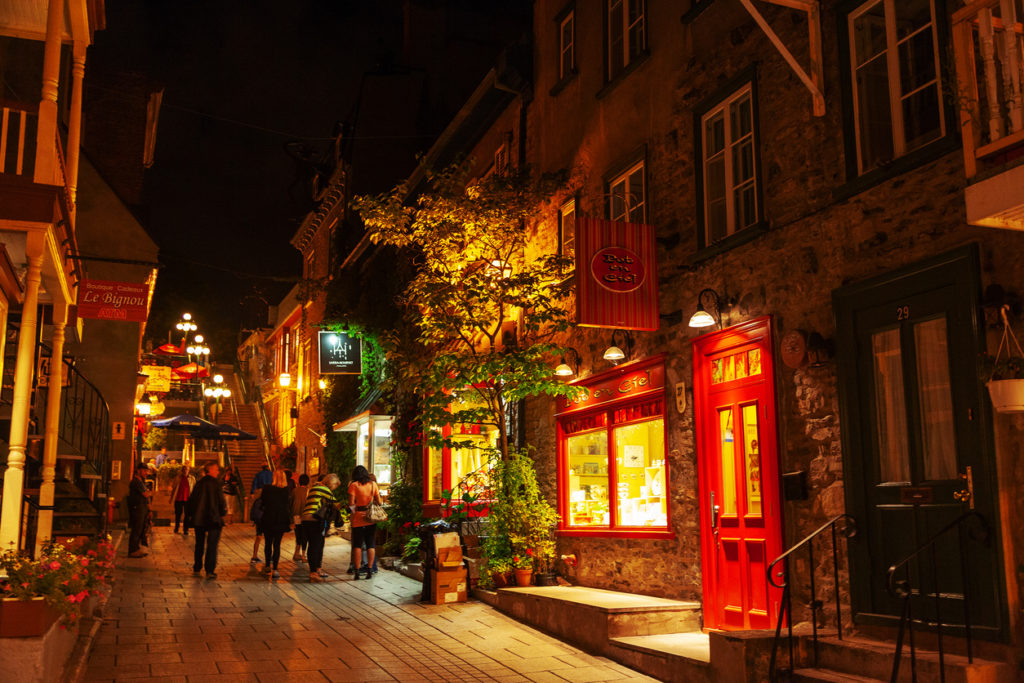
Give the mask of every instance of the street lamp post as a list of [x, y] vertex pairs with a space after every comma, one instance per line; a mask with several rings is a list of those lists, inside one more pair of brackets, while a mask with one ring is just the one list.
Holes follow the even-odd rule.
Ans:
[[215, 406], [214, 415], [212, 421], [217, 422], [221, 409], [221, 398], [227, 399], [231, 397], [231, 390], [224, 385], [222, 375], [218, 374], [213, 376], [213, 384], [205, 388], [204, 395], [209, 399], [216, 399], [212, 406]]

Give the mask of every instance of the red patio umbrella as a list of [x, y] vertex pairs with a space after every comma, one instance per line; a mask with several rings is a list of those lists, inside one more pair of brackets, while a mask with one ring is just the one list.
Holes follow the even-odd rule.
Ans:
[[173, 375], [180, 380], [186, 380], [207, 377], [209, 376], [209, 370], [205, 367], [199, 366], [194, 362], [183, 365], [172, 370]]
[[184, 351], [178, 346], [171, 343], [167, 343], [156, 348], [153, 352], [154, 354], [169, 355], [184, 355]]

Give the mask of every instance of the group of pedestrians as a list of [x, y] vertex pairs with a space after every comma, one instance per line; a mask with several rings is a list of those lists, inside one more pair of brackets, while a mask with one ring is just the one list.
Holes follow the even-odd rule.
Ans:
[[[310, 582], [321, 582], [329, 577], [322, 567], [325, 539], [331, 524], [338, 524], [343, 503], [334, 496], [342, 481], [335, 473], [328, 474], [312, 485], [308, 475], [301, 475], [296, 485], [287, 470], [264, 468], [253, 480], [255, 539], [252, 562], [259, 563], [258, 553], [261, 540], [263, 547], [263, 574], [278, 579], [282, 540], [285, 534], [295, 530], [295, 546], [292, 561], [308, 563]], [[233, 514], [227, 493], [227, 481], [237, 487], [237, 472], [228, 471], [234, 478], [221, 477], [219, 464], [213, 460], [203, 465], [203, 476], [197, 480], [188, 466], [184, 465], [171, 488], [170, 500], [175, 510], [175, 532], [187, 535], [190, 527], [196, 532], [192, 572], [199, 577], [204, 570], [208, 579], [216, 578], [217, 554], [221, 530]], [[353, 471], [348, 490], [348, 507], [351, 512], [353, 564], [349, 571], [356, 579], [369, 578], [375, 570], [375, 545], [376, 525], [365, 517], [370, 502], [382, 502], [379, 487], [365, 467], [357, 466]], [[131, 533], [129, 547], [129, 557], [141, 557], [146, 554], [138, 547], [142, 543], [151, 495], [144, 480], [147, 467], [141, 466], [131, 484], [129, 497]], [[362, 550], [365, 546], [367, 553], [365, 572], [361, 572]]]

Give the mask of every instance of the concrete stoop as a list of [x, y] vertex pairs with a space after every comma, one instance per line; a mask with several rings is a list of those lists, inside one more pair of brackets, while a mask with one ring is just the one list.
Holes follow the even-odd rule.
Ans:
[[[812, 644], [807, 640], [800, 645], [802, 667], [794, 671], [792, 681], [890, 681], [896, 644], [854, 636], [840, 640], [834, 637], [819, 638], [818, 655], [818, 667], [809, 668]], [[947, 653], [945, 655], [945, 682], [950, 683], [1011, 683], [1019, 680], [1019, 673], [1010, 663], [983, 659], [976, 656], [970, 663], [965, 655]], [[937, 651], [918, 648], [916, 652], [916, 680], [940, 680], [940, 659]], [[909, 647], [905, 647], [901, 660], [899, 682], [909, 682], [913, 680]]]

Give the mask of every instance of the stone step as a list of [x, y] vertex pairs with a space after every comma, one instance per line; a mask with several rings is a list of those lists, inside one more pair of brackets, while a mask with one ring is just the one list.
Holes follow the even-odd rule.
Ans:
[[839, 683], [883, 683], [882, 679], [872, 678], [854, 674], [849, 674], [821, 668], [808, 668], [795, 670], [790, 679], [793, 683], [814, 682]]
[[[869, 679], [890, 680], [896, 643], [867, 639], [859, 635], [842, 639], [828, 637], [819, 640], [819, 666], [826, 669], [865, 676]], [[975, 656], [972, 663], [964, 656], [947, 652], [944, 657], [946, 683], [989, 683], [1018, 680], [1009, 663], [981, 659]], [[916, 668], [918, 680], [940, 680], [940, 660], [938, 651], [916, 648]], [[902, 654], [899, 681], [912, 681], [910, 651], [909, 646], [905, 646]], [[806, 646], [810, 658], [812, 645], [809, 641]]]
[[710, 663], [710, 644], [708, 634], [698, 631], [637, 636], [624, 636], [610, 639], [613, 644], [626, 649], [706, 663]]

